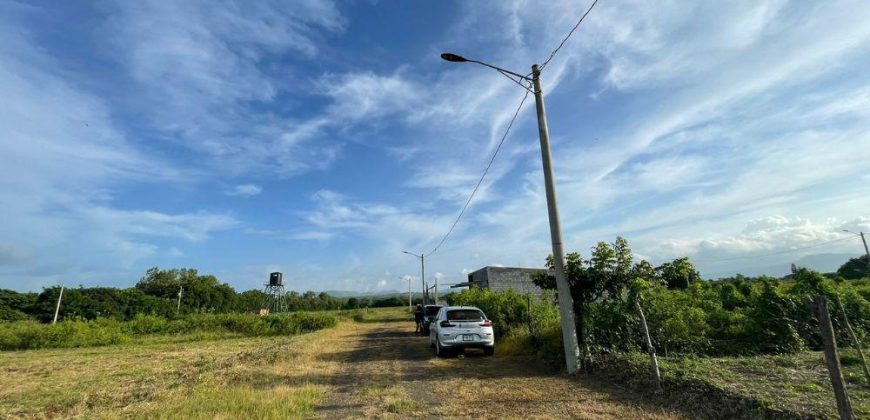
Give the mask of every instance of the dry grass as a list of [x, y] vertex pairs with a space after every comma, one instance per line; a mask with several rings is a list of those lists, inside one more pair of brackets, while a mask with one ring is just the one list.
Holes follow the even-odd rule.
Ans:
[[433, 360], [430, 366], [441, 379], [433, 384], [435, 393], [450, 396], [441, 400], [441, 404], [433, 414], [453, 417], [478, 418], [578, 418], [596, 419], [601, 418], [662, 419], [682, 418], [679, 414], [669, 410], [647, 405], [626, 391], [588, 377], [572, 377], [553, 373], [529, 357], [497, 355], [491, 358], [468, 352], [465, 357]]
[[318, 358], [321, 351], [317, 343], [339, 334], [351, 324], [345, 323], [337, 328], [294, 337], [237, 338], [207, 341], [156, 338], [135, 344], [100, 348], [4, 352], [0, 360], [0, 418], [114, 418], [118, 417], [253, 418], [281, 418], [307, 416], [328, 390], [328, 386], [320, 383], [323, 376], [334, 372], [339, 363]]
[[650, 418], [661, 419], [680, 418], [678, 414], [660, 408], [646, 406], [626, 392], [594, 381], [557, 375], [530, 356], [522, 354], [519, 348], [511, 349], [500, 344], [495, 357], [484, 357], [481, 352], [468, 351], [463, 358], [435, 358], [427, 343], [427, 339], [413, 334], [413, 323], [400, 314], [390, 316], [385, 312], [380, 315], [383, 321], [358, 324], [357, 329], [347, 340], [349, 347], [342, 358], [345, 368], [342, 383], [347, 385], [335, 387], [317, 413], [325, 418], [394, 417], [509, 418]]
[[413, 324], [404, 309], [368, 311], [358, 322], [344, 321], [337, 328], [291, 337], [232, 338], [201, 341], [155, 338], [140, 343], [98, 348], [4, 352], [0, 358], [0, 418], [252, 418], [256, 419], [309, 417], [336, 418], [385, 417], [540, 418], [678, 418], [678, 414], [642, 404], [627, 393], [595, 381], [554, 375], [530, 356], [523, 355], [484, 357], [469, 352], [466, 358], [435, 359], [424, 338], [413, 334]]

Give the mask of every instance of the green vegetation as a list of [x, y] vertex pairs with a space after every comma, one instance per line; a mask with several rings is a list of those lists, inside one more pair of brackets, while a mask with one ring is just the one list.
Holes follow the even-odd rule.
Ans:
[[[690, 408], [699, 417], [726, 418], [838, 418], [829, 376], [821, 352], [800, 352], [791, 354], [730, 357], [664, 357], [659, 359], [666, 394], [657, 396], [649, 385], [649, 358], [641, 353], [615, 354], [595, 363], [595, 375], [626, 385], [643, 396], [666, 406]], [[849, 395], [857, 418], [870, 418], [870, 388], [862, 384], [862, 373], [855, 352], [846, 349], [840, 353]]]
[[[160, 317], [141, 316], [130, 322], [107, 320], [76, 323], [95, 327], [107, 322], [120, 326], [120, 332], [133, 336], [130, 340], [112, 346], [4, 352], [0, 358], [0, 418], [191, 418], [195, 419], [238, 418], [276, 419], [312, 417], [315, 407], [348, 376], [347, 350], [358, 345], [360, 323], [348, 322], [354, 318], [369, 320], [401, 320], [410, 326], [409, 315], [404, 308], [390, 308], [290, 314], [265, 317], [242, 314], [197, 314], [181, 319], [167, 320]], [[412, 413], [417, 407], [400, 387], [390, 384], [373, 390], [367, 397], [377, 400], [377, 415], [389, 411], [400, 414]], [[32, 326], [47, 328], [52, 326], [29, 321]], [[307, 334], [295, 333], [317, 330]]]
[[864, 255], [859, 257], [850, 259], [837, 270], [837, 274], [843, 278], [852, 280], [870, 277], [870, 257]]
[[289, 336], [249, 337], [222, 336], [222, 340], [200, 340], [211, 336], [198, 333], [145, 336], [122, 345], [79, 349], [53, 349], [4, 353], [0, 359], [0, 418], [192, 418], [196, 419], [237, 418], [281, 419], [309, 417], [329, 387], [317, 379], [317, 372], [331, 372], [335, 362], [321, 360], [323, 339], [336, 335], [337, 329], [329, 328], [315, 333]]
[[[201, 275], [194, 269], [160, 269], [155, 267], [148, 270], [134, 288], [120, 289], [108, 287], [65, 288], [60, 316], [60, 320], [91, 320], [106, 318], [127, 321], [143, 314], [171, 318], [181, 315], [203, 313], [230, 313], [249, 312], [268, 306], [268, 298], [261, 290], [250, 290], [238, 293], [230, 285], [220, 282], [214, 275]], [[48, 323], [53, 318], [60, 287], [45, 288], [41, 293], [24, 293], [0, 289], [0, 321], [35, 320]], [[340, 298], [310, 291], [301, 294], [294, 291], [286, 295], [289, 311], [315, 311], [377, 307], [391, 307], [408, 305], [405, 296], [360, 297]], [[183, 291], [179, 309], [177, 299], [178, 293], [183, 287]]]
[[139, 315], [130, 321], [125, 322], [109, 319], [100, 319], [93, 321], [64, 321], [54, 325], [38, 323], [34, 321], [19, 321], [0, 323], [0, 350], [14, 350], [103, 346], [124, 343], [138, 337], [151, 335], [207, 333], [228, 336], [258, 336], [293, 335], [336, 326], [338, 319], [337, 314], [301, 312], [297, 313], [270, 315], [264, 317], [252, 314], [194, 314], [184, 317], [170, 320], [160, 317], [148, 315]]
[[[709, 401], [712, 408], [697, 407], [700, 413], [731, 407], [731, 416], [828, 416], [837, 411], [820, 348], [821, 344], [815, 312], [806, 305], [814, 296], [827, 295], [838, 342], [845, 350], [843, 360], [856, 414], [870, 414], [870, 392], [854, 356], [847, 348], [856, 345], [847, 331], [838, 301], [842, 303], [849, 320], [866, 349], [870, 327], [870, 279], [847, 280], [837, 276], [827, 277], [806, 269], [796, 268], [788, 279], [735, 277], [716, 281], [702, 281], [688, 259], [682, 258], [655, 268], [645, 261], [633, 265], [629, 245], [619, 237], [614, 244], [598, 243], [588, 261], [575, 252], [566, 256], [566, 274], [574, 301], [578, 334], [584, 353], [584, 369], [637, 387], [638, 393], [650, 388], [649, 361], [634, 301], [638, 301], [644, 309], [654, 345], [660, 356], [667, 401], [680, 405], [695, 401]], [[546, 293], [540, 300], [510, 291], [471, 290], [446, 296], [449, 303], [478, 306], [493, 320], [500, 342], [499, 353], [533, 353], [560, 366], [564, 361], [558, 313], [553, 296]], [[555, 288], [555, 278], [545, 274], [534, 279], [547, 293]]]

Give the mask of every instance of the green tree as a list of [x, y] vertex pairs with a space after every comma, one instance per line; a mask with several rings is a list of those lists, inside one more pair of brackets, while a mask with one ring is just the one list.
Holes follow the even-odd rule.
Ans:
[[852, 280], [870, 277], [870, 258], [865, 255], [859, 257], [850, 259], [837, 270], [838, 275], [846, 279]]
[[243, 312], [256, 310], [262, 307], [268, 307], [268, 297], [263, 291], [253, 289], [237, 294], [235, 307], [237, 311]]
[[[576, 328], [584, 366], [588, 365], [590, 354], [590, 327], [589, 323], [590, 305], [597, 301], [605, 301], [614, 302], [621, 299], [622, 293], [631, 282], [633, 272], [631, 251], [627, 242], [619, 236], [612, 245], [605, 242], [599, 242], [593, 250], [591, 259], [585, 261], [579, 253], [568, 253], [565, 258], [565, 276], [570, 289], [574, 305]], [[556, 289], [555, 278], [552, 274], [554, 259], [549, 255], [547, 262], [550, 273], [533, 275], [534, 283], [543, 289]]]
[[166, 298], [173, 298], [177, 296], [179, 288], [197, 277], [197, 269], [172, 269], [164, 270], [157, 267], [152, 267], [147, 270], [145, 276], [142, 277], [135, 287], [141, 290], [148, 295]]
[[236, 294], [234, 289], [227, 284], [219, 282], [214, 275], [199, 275], [196, 269], [167, 269], [163, 270], [156, 267], [149, 268], [144, 277], [137, 283], [136, 288], [148, 295], [172, 300], [176, 298], [180, 288], [184, 288], [182, 295], [182, 310], [190, 312], [228, 312], [234, 310]]
[[672, 289], [686, 289], [694, 282], [701, 280], [699, 273], [687, 257], [682, 257], [670, 262], [666, 262], [655, 269], [657, 274], [668, 287]]
[[30, 318], [34, 308], [38, 294], [30, 292], [24, 293], [17, 292], [12, 290], [0, 289], [0, 321], [22, 320]]

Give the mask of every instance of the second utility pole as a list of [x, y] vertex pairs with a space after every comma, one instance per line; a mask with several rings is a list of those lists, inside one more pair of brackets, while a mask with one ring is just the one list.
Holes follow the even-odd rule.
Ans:
[[539, 78], [540, 72], [538, 65], [532, 65], [532, 79], [535, 98], [544, 176], [552, 244], [553, 257], [560, 312], [560, 317], [567, 371], [571, 374], [578, 372], [579, 348], [577, 342], [576, 329], [571, 292], [565, 276], [564, 265], [564, 252], [563, 245], [551, 159], [551, 151], [549, 141], [549, 136], [542, 91]]
[[862, 231], [859, 233], [863, 243], [865, 250], [865, 255], [867, 256], [868, 260], [869, 263], [870, 261], [870, 249], [868, 249], [868, 246], [866, 241], [865, 236], [863, 231]]

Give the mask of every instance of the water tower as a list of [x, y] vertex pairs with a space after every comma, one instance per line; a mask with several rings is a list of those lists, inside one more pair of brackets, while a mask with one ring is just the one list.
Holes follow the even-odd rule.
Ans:
[[285, 288], [283, 285], [283, 274], [280, 272], [272, 272], [270, 274], [269, 281], [264, 285], [266, 286], [264, 292], [267, 296], [267, 302], [264, 306], [268, 307], [271, 313], [286, 312], [288, 308]]

